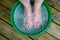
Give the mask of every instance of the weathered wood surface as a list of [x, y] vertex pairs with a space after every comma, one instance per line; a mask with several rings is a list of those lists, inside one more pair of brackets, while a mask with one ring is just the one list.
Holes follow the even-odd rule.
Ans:
[[4, 19], [6, 21], [11, 24], [10, 21], [10, 10], [9, 10], [1, 5], [0, 6], [0, 18]]
[[51, 23], [51, 25], [49, 29], [47, 31], [48, 33], [59, 39], [60, 39], [60, 26], [54, 23]]
[[14, 29], [9, 27], [12, 27], [3, 21], [1, 19], [0, 22], [0, 34], [4, 35], [5, 36], [10, 40], [31, 40], [31, 39], [25, 36], [20, 35], [13, 30]]
[[0, 0], [0, 4], [1, 4], [8, 8], [9, 9], [11, 9], [12, 5], [17, 1], [15, 0]]
[[[45, 32], [45, 33], [40, 36], [32, 37], [34, 40], [41, 40], [39, 39], [46, 40], [44, 39], [49, 40], [58, 40], [58, 38], [56, 38], [53, 36]], [[41, 37], [42, 37], [42, 38], [41, 39]]]
[[53, 14], [53, 21], [57, 23], [59, 26], [60, 24], [60, 12]]
[[[38, 39], [38, 40], [41, 39], [42, 40], [46, 39], [47, 40], [47, 39], [50, 39], [50, 40], [57, 40], [57, 39], [60, 39], [59, 37], [60, 37], [59, 33], [60, 33], [60, 26], [56, 25], [59, 24], [60, 25], [60, 19], [59, 20], [60, 16], [59, 16], [60, 14], [59, 15], [60, 11], [59, 11], [51, 7], [53, 13], [53, 21], [56, 22], [57, 24], [54, 23], [52, 21], [51, 26], [48, 31], [48, 29], [46, 33], [43, 34], [42, 36], [38, 36], [38, 37], [32, 37], [32, 38], [37, 40]], [[5, 1], [3, 1], [3, 0], [0, 2], [1, 4], [0, 6], [1, 8], [0, 8], [1, 9], [0, 12], [1, 14], [0, 14], [0, 18], [3, 19], [4, 21], [7, 22], [7, 23], [12, 24], [10, 23], [9, 16], [10, 16], [10, 10], [14, 2], [16, 1], [13, 1], [12, 0], [10, 1], [10, 0], [7, 0], [7, 1], [5, 0]], [[5, 2], [5, 3], [2, 3], [2, 2]], [[56, 18], [56, 15], [58, 18]], [[9, 2], [9, 4], [7, 4]], [[50, 5], [52, 4], [50, 3]], [[10, 25], [9, 27], [11, 27]], [[7, 1], [9, 1], [7, 2]], [[3, 11], [3, 10], [5, 10]], [[2, 5], [2, 6], [1, 5]], [[9, 7], [8, 6], [9, 6]]]
[[48, 3], [53, 7], [60, 11], [60, 0], [47, 0]]
[[0, 35], [0, 40], [7, 40], [7, 39]]

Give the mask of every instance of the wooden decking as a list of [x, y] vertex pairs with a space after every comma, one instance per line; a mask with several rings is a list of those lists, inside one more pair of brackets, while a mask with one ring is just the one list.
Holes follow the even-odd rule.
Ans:
[[47, 1], [49, 4], [52, 10], [53, 14], [52, 13], [53, 17], [53, 20], [52, 20], [50, 28], [43, 34], [40, 36], [33, 37], [23, 36], [14, 31], [14, 29], [12, 27], [10, 20], [10, 12], [12, 5], [17, 1], [15, 0], [0, 0], [0, 40], [60, 40], [60, 1], [58, 0], [47, 0]]

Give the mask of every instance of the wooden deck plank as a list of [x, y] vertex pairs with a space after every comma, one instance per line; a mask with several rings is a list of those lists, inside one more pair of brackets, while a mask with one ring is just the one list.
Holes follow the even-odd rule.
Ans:
[[41, 36], [33, 37], [31, 37], [35, 40], [49, 40], [49, 38], [47, 38], [42, 35]]
[[53, 13], [53, 17], [52, 17], [54, 22], [58, 24], [59, 26], [60, 24], [60, 11], [57, 10], [51, 7], [52, 13]]
[[54, 36], [59, 39], [60, 39], [60, 26], [52, 22], [50, 27], [47, 31], [48, 33]]
[[[18, 34], [12, 29], [10, 28], [11, 26], [4, 22], [5, 21], [0, 20], [0, 33], [7, 37], [9, 40], [30, 40], [30, 39], [24, 36], [22, 36]], [[43, 36], [41, 36], [37, 38], [33, 38], [36, 40], [36, 39], [41, 40], [46, 40], [48, 39]]]
[[5, 5], [5, 7], [8, 7], [6, 8], [11, 9], [12, 5], [17, 1], [15, 0], [1, 0], [0, 3], [1, 4]]
[[57, 23], [59, 26], [60, 24], [60, 12], [56, 12], [58, 13], [53, 14], [53, 21]]
[[57, 40], [59, 38], [56, 38], [53, 36], [47, 33], [45, 33], [42, 35], [46, 37], [47, 38], [49, 39], [47, 40]]
[[60, 11], [60, 0], [47, 0], [48, 3], [53, 7]]
[[0, 5], [0, 18], [4, 19], [6, 21], [11, 24], [10, 21], [10, 11], [6, 8]]
[[7, 39], [0, 35], [0, 40], [7, 40]]
[[[35, 40], [39, 40], [40, 38], [41, 40], [45, 40], [46, 39], [46, 40], [59, 40], [56, 38], [47, 33], [46, 32], [43, 34], [39, 36], [36, 36], [36, 37], [32, 37], [33, 39], [35, 39]], [[42, 38], [41, 38], [42, 37]], [[45, 38], [44, 37], [45, 37]], [[44, 38], [44, 39], [43, 38]]]
[[13, 28], [9, 28], [12, 27], [3, 21], [1, 19], [0, 22], [0, 34], [4, 35], [5, 36], [10, 40], [32, 40], [26, 36], [23, 36], [14, 31]]

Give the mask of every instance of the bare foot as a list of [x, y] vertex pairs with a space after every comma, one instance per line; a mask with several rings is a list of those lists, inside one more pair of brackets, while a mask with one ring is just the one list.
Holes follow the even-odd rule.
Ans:
[[20, 2], [24, 5], [25, 9], [25, 15], [24, 24], [26, 28], [30, 29], [32, 26], [32, 11], [30, 3], [30, 0], [20, 0]]
[[42, 21], [41, 19], [40, 8], [43, 1], [44, 0], [35, 0], [34, 7], [34, 15], [35, 13], [34, 17], [34, 21], [33, 19], [34, 23], [34, 27], [37, 28], [38, 28]]
[[32, 23], [33, 25], [32, 20], [32, 10], [30, 9], [30, 5], [29, 7], [25, 8], [26, 16], [25, 14], [24, 24], [26, 28], [31, 29], [32, 27]]

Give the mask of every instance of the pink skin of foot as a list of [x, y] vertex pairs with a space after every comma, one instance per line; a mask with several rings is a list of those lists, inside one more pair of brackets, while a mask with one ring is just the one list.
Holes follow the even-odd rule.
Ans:
[[[24, 22], [25, 27], [29, 29], [33, 28], [32, 27], [33, 22], [32, 21], [32, 14], [30, 13], [32, 13], [31, 9], [25, 9], [26, 14], [25, 17], [26, 15]], [[29, 10], [30, 10], [30, 11], [29, 12]]]
[[40, 11], [40, 8], [43, 2], [43, 0], [35, 0], [34, 7], [34, 19], [33, 20], [35, 29], [36, 27], [37, 29], [42, 22]]
[[41, 19], [40, 8], [43, 1], [44, 0], [33, 0], [35, 1], [34, 6], [34, 16], [35, 14], [33, 21], [32, 20], [32, 13], [31, 15], [32, 11], [30, 3], [30, 0], [20, 0], [20, 2], [24, 5], [25, 9], [25, 12], [26, 16], [24, 20], [24, 24], [27, 29], [31, 29], [32, 28], [32, 24], [34, 24], [34, 27], [37, 28], [38, 28], [42, 21]]
[[25, 9], [25, 12], [26, 16], [25, 14], [24, 24], [27, 29], [31, 29], [32, 27], [32, 14], [31, 16], [32, 11], [30, 3], [30, 0], [20, 0], [20, 2], [24, 5]]

